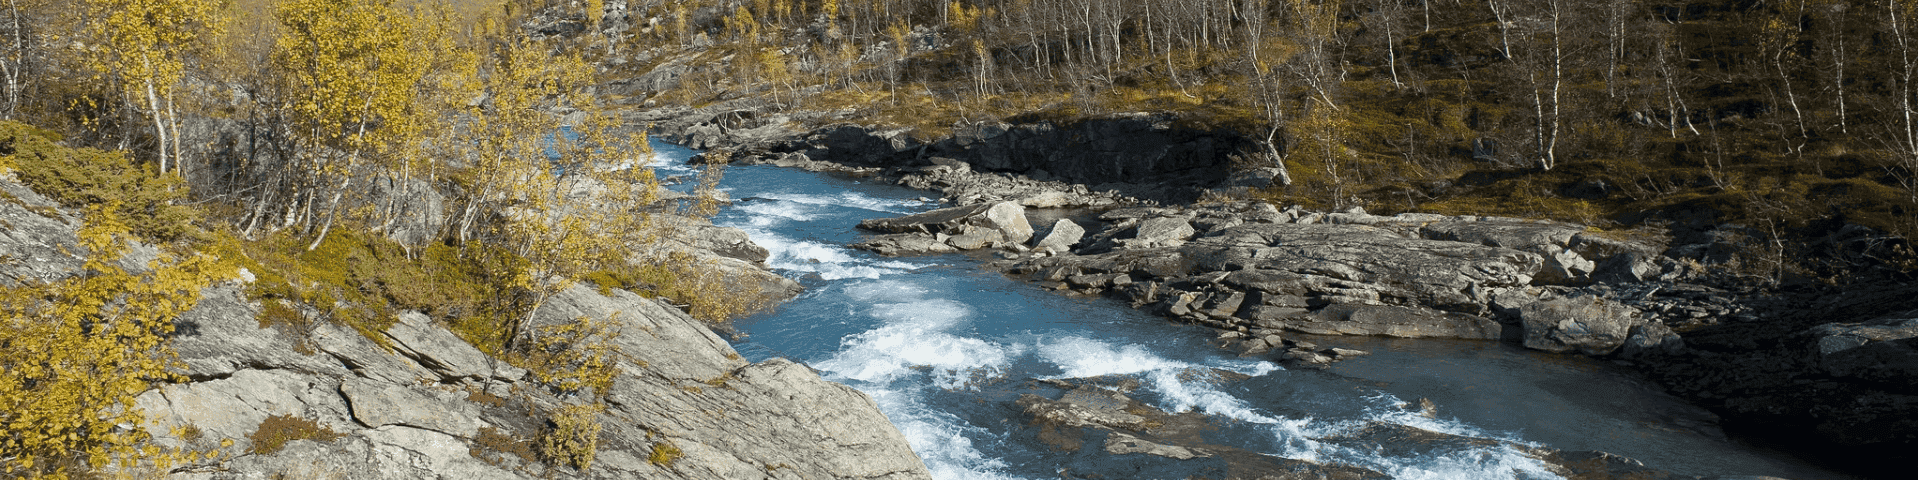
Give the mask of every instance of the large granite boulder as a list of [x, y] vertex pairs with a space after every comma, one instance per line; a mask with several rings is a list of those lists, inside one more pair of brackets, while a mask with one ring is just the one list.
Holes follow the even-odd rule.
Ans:
[[1520, 317], [1524, 330], [1524, 345], [1529, 348], [1551, 352], [1575, 352], [1591, 355], [1608, 355], [1624, 346], [1634, 329], [1644, 323], [1636, 310], [1628, 306], [1594, 295], [1576, 295], [1529, 303], [1520, 308]]
[[1055, 254], [1069, 252], [1074, 245], [1078, 244], [1085, 234], [1085, 229], [1069, 219], [1060, 219], [1055, 222], [1046, 235], [1034, 245], [1034, 250], [1040, 250]]

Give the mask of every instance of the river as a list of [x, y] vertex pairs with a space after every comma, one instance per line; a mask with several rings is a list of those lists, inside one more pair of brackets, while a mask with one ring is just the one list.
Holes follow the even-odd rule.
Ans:
[[[843, 247], [865, 235], [853, 227], [862, 219], [905, 215], [943, 206], [920, 199], [935, 194], [834, 175], [765, 166], [727, 168], [721, 187], [736, 201], [714, 218], [715, 223], [742, 229], [772, 254], [768, 265], [808, 287], [806, 292], [771, 312], [735, 321], [735, 347], [750, 360], [787, 357], [871, 395], [939, 479], [1078, 478], [1223, 478], [1233, 472], [1217, 457], [1182, 460], [1140, 454], [1108, 455], [1093, 437], [1083, 449], [1061, 449], [1039, 439], [1041, 429], [1014, 402], [1022, 393], [1058, 397], [1060, 389], [1034, 380], [1096, 377], [1137, 381], [1131, 397], [1170, 412], [1197, 412], [1211, 425], [1202, 440], [1272, 456], [1363, 467], [1403, 479], [1543, 479], [1559, 477], [1509, 444], [1609, 452], [1641, 460], [1649, 466], [1689, 475], [1766, 475], [1798, 479], [1850, 478], [1781, 454], [1726, 439], [1711, 423], [1710, 415], [1662, 393], [1617, 365], [1586, 358], [1538, 353], [1493, 342], [1300, 336], [1318, 343], [1372, 352], [1324, 369], [1286, 369], [1266, 358], [1244, 358], [1209, 345], [1214, 330], [1169, 322], [1110, 299], [1061, 295], [978, 267], [985, 257], [956, 254], [892, 259]], [[1502, 442], [1377, 445], [1340, 438], [1372, 421]], [[662, 175], [690, 175], [684, 160], [695, 152], [659, 142], [655, 169]], [[1429, 418], [1401, 405], [1423, 398], [1437, 406]]]

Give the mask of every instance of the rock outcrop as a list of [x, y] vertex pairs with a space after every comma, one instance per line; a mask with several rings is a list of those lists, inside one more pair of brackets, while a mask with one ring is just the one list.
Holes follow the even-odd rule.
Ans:
[[[611, 343], [621, 360], [598, 421], [604, 428], [591, 470], [579, 472], [520, 457], [508, 445], [533, 439], [548, 425], [527, 412], [553, 411], [582, 401], [570, 394], [548, 390], [522, 370], [485, 355], [421, 314], [406, 314], [376, 341], [349, 329], [322, 322], [304, 335], [285, 326], [260, 326], [258, 304], [245, 298], [235, 285], [208, 288], [205, 300], [181, 320], [184, 333], [175, 341], [193, 382], [164, 386], [138, 398], [158, 443], [195, 448], [218, 448], [217, 439], [234, 439], [221, 463], [191, 466], [180, 473], [181, 478], [242, 478], [279, 475], [343, 475], [350, 478], [534, 478], [581, 476], [599, 478], [927, 478], [923, 466], [869, 398], [853, 389], [826, 381], [806, 367], [778, 359], [752, 365], [703, 325], [660, 301], [617, 290], [605, 296], [585, 287], [564, 291], [536, 312], [534, 326], [566, 323], [582, 317], [610, 319]], [[259, 451], [253, 440], [265, 421], [276, 416], [305, 419], [341, 435], [338, 439], [293, 441], [274, 452]], [[191, 439], [171, 434], [189, 425], [199, 433]]]
[[[711, 478], [830, 478], [903, 479], [930, 478], [926, 468], [870, 398], [852, 388], [826, 381], [808, 367], [780, 359], [748, 363], [706, 325], [665, 302], [614, 289], [607, 294], [581, 286], [558, 293], [533, 313], [527, 330], [538, 335], [561, 335], [548, 327], [592, 318], [604, 327], [583, 341], [603, 343], [616, 371], [591, 419], [600, 426], [595, 458], [585, 472], [534, 454], [533, 442], [554, 429], [555, 413], [593, 404], [593, 391], [565, 391], [468, 343], [443, 324], [418, 312], [403, 312], [384, 330], [363, 332], [323, 318], [294, 323], [262, 313], [273, 299], [249, 299], [240, 280], [204, 288], [201, 301], [177, 319], [171, 343], [186, 379], [145, 392], [134, 400], [156, 445], [220, 454], [175, 467], [172, 478]], [[80, 218], [12, 182], [0, 181], [9, 198], [0, 202], [0, 254], [11, 255], [0, 275], [7, 282], [53, 280], [77, 273], [84, 255], [74, 239]], [[676, 246], [772, 275], [755, 265], [765, 252], [743, 237], [692, 221]], [[152, 255], [152, 247], [133, 248], [129, 261]]]

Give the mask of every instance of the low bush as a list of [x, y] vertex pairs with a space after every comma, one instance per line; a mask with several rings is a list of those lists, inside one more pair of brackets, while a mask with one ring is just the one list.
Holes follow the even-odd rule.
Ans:
[[597, 418], [604, 407], [596, 404], [566, 406], [551, 414], [547, 427], [537, 438], [537, 449], [540, 457], [551, 464], [569, 466], [577, 470], [583, 471], [589, 468], [596, 454], [598, 437], [602, 427]]
[[325, 442], [339, 438], [343, 435], [321, 425], [313, 420], [287, 415], [274, 415], [264, 419], [255, 432], [247, 436], [251, 443], [249, 452], [255, 454], [271, 454], [279, 451], [289, 442], [297, 440], [311, 440]]

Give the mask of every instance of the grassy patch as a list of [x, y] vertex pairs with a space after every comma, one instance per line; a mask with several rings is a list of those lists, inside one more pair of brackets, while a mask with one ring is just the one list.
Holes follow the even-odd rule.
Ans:
[[311, 440], [324, 442], [336, 439], [344, 435], [319, 425], [313, 420], [285, 415], [276, 415], [265, 418], [256, 431], [247, 437], [251, 442], [249, 452], [256, 454], [270, 454], [279, 451], [289, 442], [297, 440]]
[[473, 439], [474, 447], [468, 450], [470, 455], [483, 460], [489, 460], [487, 453], [493, 453], [511, 455], [529, 463], [536, 462], [537, 457], [533, 449], [533, 442], [529, 439], [490, 427], [483, 427], [478, 432], [477, 436]]

